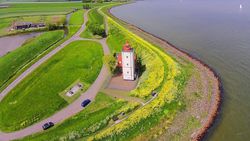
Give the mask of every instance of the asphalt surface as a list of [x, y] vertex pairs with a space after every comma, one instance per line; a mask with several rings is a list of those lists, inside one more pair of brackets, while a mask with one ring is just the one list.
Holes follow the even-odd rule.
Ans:
[[[87, 91], [82, 94], [79, 98], [69, 105], [63, 109], [59, 111], [50, 117], [21, 130], [9, 133], [6, 133], [0, 132], [0, 141], [7, 141], [22, 138], [29, 135], [39, 132], [43, 131], [42, 126], [44, 123], [48, 122], [52, 122], [56, 124], [61, 122], [68, 118], [69, 118], [78, 113], [82, 110], [85, 109], [81, 107], [82, 100], [89, 99], [93, 101], [107, 78], [109, 74], [107, 67], [104, 64], [96, 80], [95, 81]], [[80, 33], [84, 31], [86, 23], [88, 20], [88, 16], [87, 18], [88, 11], [84, 13], [84, 23], [78, 32], [68, 40], [46, 55], [34, 64], [28, 69], [24, 72], [14, 81], [3, 91], [0, 94], [0, 101], [17, 85], [28, 75], [37, 68], [43, 63], [70, 43], [77, 40], [89, 40], [96, 41], [102, 44], [103, 50], [105, 55], [110, 53], [108, 46], [106, 43], [106, 38], [100, 40], [80, 38]]]

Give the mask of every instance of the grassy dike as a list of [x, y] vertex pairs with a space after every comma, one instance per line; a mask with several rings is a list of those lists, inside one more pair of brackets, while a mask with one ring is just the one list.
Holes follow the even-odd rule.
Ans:
[[82, 25], [84, 21], [84, 16], [83, 18], [84, 12], [84, 10], [79, 10], [76, 12], [72, 13], [72, 14], [69, 20], [69, 28], [68, 26], [69, 33], [68, 31], [69, 36], [71, 36], [77, 32], [81, 27], [81, 25]]
[[93, 35], [93, 34], [90, 30], [88, 26], [90, 24], [97, 24], [104, 27], [104, 19], [102, 15], [98, 13], [98, 6], [97, 8], [93, 8], [88, 14], [88, 16], [89, 20], [87, 24], [87, 28], [83, 31], [85, 32], [82, 32], [80, 36], [84, 38], [98, 38], [97, 36]]
[[220, 78], [216, 72], [203, 62], [176, 47], [172, 44], [167, 41], [149, 33], [135, 26], [125, 22], [115, 17], [109, 13], [109, 7], [107, 7], [102, 10], [118, 23], [127, 29], [138, 35], [151, 43], [156, 47], [161, 50], [165, 52], [172, 57], [172, 59], [179, 63], [181, 67], [181, 75], [177, 78], [183, 82], [178, 85], [178, 98], [183, 105], [181, 109], [176, 111], [173, 120], [171, 116], [157, 121], [157, 125], [155, 127], [151, 126], [151, 129], [147, 131], [142, 130], [140, 135], [132, 139], [135, 140], [163, 140], [167, 139], [172, 140], [201, 140], [208, 131], [211, 126], [212, 126], [217, 115], [221, 100], [222, 86], [220, 82]]
[[54, 44], [63, 38], [65, 32], [61, 31], [53, 31], [51, 32], [46, 32], [37, 37], [34, 38], [15, 50], [0, 58], [0, 88], [1, 88], [24, 66], [28, 63], [46, 50], [48, 49]]
[[[102, 66], [102, 59], [103, 53], [102, 48], [100, 44], [92, 41], [76, 41], [71, 43], [60, 51], [55, 55], [43, 64], [28, 76], [19, 84], [1, 101], [0, 106], [0, 126], [1, 130], [6, 131], [12, 131], [20, 129], [28, 126], [46, 117], [47, 117], [69, 104], [58, 94], [66, 89], [66, 88], [77, 80], [79, 80], [87, 86], [94, 82], [99, 73]], [[32, 106], [36, 106], [36, 108], [29, 108]]]
[[[137, 137], [143, 138], [145, 132], [146, 133], [150, 134], [149, 130], [155, 127], [159, 124], [162, 119], [170, 123], [174, 118], [177, 112], [183, 108], [183, 104], [180, 97], [189, 75], [188, 70], [186, 69], [170, 56], [161, 50], [157, 47], [128, 30], [122, 26], [111, 17], [107, 15], [109, 31], [108, 42], [111, 41], [109, 44], [114, 50], [118, 44], [121, 47], [127, 40], [135, 48], [137, 55], [141, 58], [143, 62], [146, 66], [146, 70], [140, 79], [139, 84], [136, 89], [131, 92], [131, 95], [143, 98], [147, 98], [153, 90], [158, 90], [158, 96], [148, 104], [137, 110], [133, 113], [124, 121], [116, 125], [101, 131], [95, 135], [90, 137], [89, 140], [131, 140]], [[120, 40], [116, 40], [117, 37]]]

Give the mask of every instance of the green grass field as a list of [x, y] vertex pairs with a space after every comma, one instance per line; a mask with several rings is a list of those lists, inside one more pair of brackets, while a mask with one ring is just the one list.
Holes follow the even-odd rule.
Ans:
[[[58, 15], [67, 14], [74, 10], [75, 8], [82, 9], [83, 3], [79, 2], [69, 2], [55, 3], [51, 2], [45, 3], [45, 2], [43, 3], [10, 3], [8, 8], [0, 8], [0, 20], [1, 18], [12, 17], [20, 16], [35, 15]], [[90, 3], [89, 5], [92, 7], [101, 6], [107, 4], [105, 3]]]
[[99, 93], [96, 97], [94, 101], [85, 109], [81, 112], [53, 128], [53, 129], [27, 137], [21, 140], [29, 141], [46, 140], [75, 140], [89, 135], [102, 129], [108, 125], [110, 119], [115, 113], [119, 109], [126, 103], [118, 100], [115, 100], [108, 96], [102, 93]]
[[46, 32], [37, 37], [32, 39], [27, 42], [22, 46], [4, 56], [0, 58], [0, 87], [4, 87], [2, 86], [11, 78], [24, 66], [40, 54], [42, 53], [49, 48], [58, 41], [62, 39], [64, 35], [64, 31], [53, 31], [49, 32]]
[[9, 7], [10, 8], [1, 8], [0, 11], [0, 18], [13, 17], [19, 16], [36, 15], [59, 15], [66, 14], [70, 12], [75, 8], [83, 9], [82, 8], [83, 3], [78, 3], [72, 2], [74, 3], [68, 2], [64, 2], [66, 3], [11, 3]]
[[[97, 77], [102, 66], [102, 59], [103, 53], [102, 48], [100, 44], [92, 41], [75, 41], [67, 46], [33, 72], [27, 77], [6, 96], [0, 104], [0, 129], [4, 131], [12, 131], [20, 129], [28, 126], [44, 118], [49, 116], [64, 107], [68, 104], [59, 94], [78, 79], [82, 82], [87, 84], [91, 84]], [[35, 106], [37, 108], [31, 108], [31, 106]]]
[[79, 10], [79, 11], [72, 13], [72, 14], [69, 20], [69, 25], [68, 29], [69, 31], [69, 35], [71, 36], [77, 32], [80, 28], [84, 21], [84, 16], [83, 18], [84, 14], [84, 10]]
[[84, 38], [99, 38], [101, 37], [94, 36], [90, 30], [88, 29], [88, 25], [92, 23], [98, 24], [104, 27], [104, 19], [102, 15], [98, 13], [98, 8], [99, 7], [95, 8], [89, 11], [88, 15], [89, 21], [88, 21], [86, 29], [85, 28], [84, 32], [82, 32], [80, 36]]

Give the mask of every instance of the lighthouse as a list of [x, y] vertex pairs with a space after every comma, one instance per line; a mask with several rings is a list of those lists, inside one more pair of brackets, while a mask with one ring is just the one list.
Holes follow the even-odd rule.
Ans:
[[122, 50], [120, 58], [121, 58], [121, 62], [123, 77], [124, 80], [133, 80], [131, 81], [135, 80], [135, 56], [134, 49], [128, 44], [130, 43], [126, 43], [123, 47]]

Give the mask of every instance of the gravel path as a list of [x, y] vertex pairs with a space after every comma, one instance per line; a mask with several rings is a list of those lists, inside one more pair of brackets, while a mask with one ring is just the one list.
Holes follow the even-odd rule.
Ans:
[[[81, 102], [86, 99], [89, 99], [94, 100], [94, 99], [105, 81], [109, 74], [107, 67], [104, 64], [100, 72], [100, 73], [95, 81], [88, 90], [84, 93], [75, 101], [65, 108], [56, 113], [52, 116], [46, 119], [21, 130], [9, 133], [4, 133], [0, 132], [0, 141], [7, 141], [25, 137], [26, 136], [39, 132], [43, 130], [42, 127], [43, 124], [50, 121], [56, 123], [54, 124], [61, 122], [66, 119], [71, 117], [79, 112], [85, 108], [81, 108]], [[87, 18], [88, 11], [84, 13], [84, 23], [78, 32], [72, 37], [68, 40], [66, 41], [41, 59], [24, 72], [3, 91], [0, 94], [0, 101], [2, 100], [5, 95], [6, 95], [28, 75], [37, 68], [44, 62], [47, 60], [67, 45], [72, 42], [78, 40], [89, 40], [96, 41], [102, 44], [103, 50], [105, 55], [110, 53], [108, 46], [106, 43], [106, 39], [105, 38], [100, 40], [80, 38], [80, 33], [84, 31], [86, 23], [88, 20], [88, 16]]]

